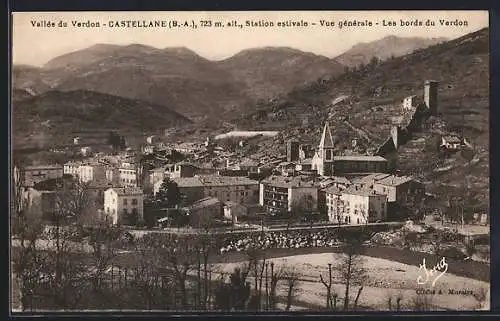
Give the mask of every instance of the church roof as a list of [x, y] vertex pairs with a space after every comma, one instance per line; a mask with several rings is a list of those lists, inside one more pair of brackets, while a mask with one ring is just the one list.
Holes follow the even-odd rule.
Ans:
[[329, 148], [333, 148], [334, 146], [333, 140], [328, 122], [326, 122], [324, 127], [320, 142], [319, 147], [319, 149]]

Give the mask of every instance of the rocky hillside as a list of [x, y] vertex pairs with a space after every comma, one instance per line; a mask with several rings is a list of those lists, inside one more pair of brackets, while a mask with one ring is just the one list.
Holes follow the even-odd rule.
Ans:
[[[327, 80], [323, 80], [293, 91], [284, 97], [260, 105], [257, 111], [246, 115], [235, 121], [240, 129], [282, 130], [284, 136], [279, 140], [261, 144], [259, 155], [269, 153], [291, 136], [308, 141], [313, 137], [316, 145], [325, 120], [329, 120], [339, 152], [369, 153], [374, 151], [379, 144], [388, 137], [394, 120], [402, 115], [401, 103], [404, 98], [411, 95], [423, 96], [423, 86], [425, 79], [439, 80], [438, 115], [429, 120], [422, 134], [415, 135], [414, 140], [397, 152], [401, 158], [400, 166], [406, 173], [417, 174], [424, 180], [440, 184], [436, 177], [445, 177], [448, 188], [463, 186], [465, 176], [475, 175], [474, 187], [484, 195], [488, 195], [489, 183], [489, 80], [489, 32], [487, 28], [456, 39], [419, 50], [410, 54], [360, 68]], [[471, 164], [466, 164], [463, 158], [458, 157], [452, 163], [438, 162], [435, 142], [442, 134], [450, 132], [463, 133], [475, 148], [475, 158]], [[432, 190], [443, 192], [445, 187], [436, 185]], [[357, 147], [352, 149], [352, 141], [357, 138]], [[449, 172], [434, 172], [439, 167]]]
[[357, 44], [345, 52], [335, 58], [339, 63], [349, 67], [354, 67], [363, 64], [368, 64], [373, 57], [383, 60], [393, 57], [397, 57], [409, 54], [415, 50], [425, 48], [448, 40], [445, 38], [430, 38], [408, 37], [399, 37], [390, 35], [379, 40], [366, 43], [361, 43]]

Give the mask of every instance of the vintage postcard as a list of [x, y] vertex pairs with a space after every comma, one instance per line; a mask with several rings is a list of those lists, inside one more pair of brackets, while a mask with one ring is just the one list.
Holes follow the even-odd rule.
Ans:
[[11, 207], [11, 310], [20, 313], [55, 311], [276, 312], [300, 311], [330, 313], [385, 311], [471, 311], [490, 310], [489, 112], [489, 20], [487, 11], [280, 11], [194, 12], [21, 12], [12, 14], [11, 115], [12, 126]]

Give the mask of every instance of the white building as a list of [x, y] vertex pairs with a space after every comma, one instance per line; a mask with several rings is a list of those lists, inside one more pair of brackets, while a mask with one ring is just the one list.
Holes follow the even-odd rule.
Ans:
[[63, 174], [70, 175], [74, 177], [74, 178], [78, 178], [80, 174], [80, 167], [82, 163], [80, 162], [68, 162], [63, 165]]
[[110, 188], [104, 192], [104, 212], [107, 218], [114, 224], [135, 225], [136, 222], [143, 219], [143, 204], [144, 198], [143, 191], [139, 188], [133, 187], [131, 188]]
[[131, 187], [136, 187], [138, 182], [138, 175], [137, 170], [134, 164], [125, 162], [122, 164], [118, 170], [119, 174], [119, 181], [122, 186]]
[[375, 222], [379, 220], [385, 220], [387, 217], [387, 196], [383, 194], [379, 194], [374, 190], [354, 187], [342, 190], [335, 187], [331, 187], [325, 190], [326, 194], [326, 204], [328, 216], [331, 222], [347, 224], [365, 224], [369, 222]]
[[405, 98], [404, 97], [402, 108], [403, 106], [403, 111], [410, 111], [414, 109], [416, 98], [417, 100], [417, 96], [415, 95], [411, 95], [413, 96], [409, 96]]
[[85, 183], [88, 182], [102, 182], [106, 181], [106, 169], [105, 165], [101, 164], [82, 164], [79, 168], [79, 172], [78, 176], [80, 181]]
[[292, 211], [295, 206], [300, 208], [306, 212], [315, 212], [318, 208], [318, 184], [306, 177], [300, 176], [291, 177], [275, 176], [271, 176], [261, 182], [260, 187], [259, 204], [265, 207], [267, 212], [272, 213], [283, 213]]
[[447, 136], [442, 136], [440, 146], [450, 150], [459, 150], [463, 145], [463, 140], [457, 136], [453, 135], [445, 135]]
[[153, 135], [149, 136], [146, 138], [147, 145], [148, 144], [152, 145], [157, 143], [159, 140], [160, 139], [156, 136]]
[[85, 157], [91, 155], [92, 151], [92, 148], [88, 146], [87, 146], [80, 148], [80, 154]]

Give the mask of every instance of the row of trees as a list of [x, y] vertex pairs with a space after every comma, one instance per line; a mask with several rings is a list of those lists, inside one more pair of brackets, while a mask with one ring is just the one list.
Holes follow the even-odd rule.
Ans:
[[[39, 214], [24, 205], [20, 187], [14, 192], [12, 230], [14, 237], [13, 258], [13, 272], [19, 286], [20, 298], [23, 310], [46, 308], [68, 309], [117, 308], [176, 310], [265, 311], [276, 310], [279, 302], [285, 303], [285, 310], [291, 309], [300, 290], [301, 276], [298, 270], [291, 266], [275, 264], [266, 257], [265, 249], [256, 247], [248, 249], [246, 253], [247, 260], [228, 274], [222, 271], [215, 266], [217, 243], [209, 229], [201, 230], [195, 235], [184, 237], [168, 234], [152, 233], [136, 239], [119, 228], [111, 226], [98, 218], [91, 219], [86, 211], [91, 198], [84, 187], [74, 186], [63, 186], [56, 192], [57, 210], [54, 221], [49, 224], [42, 221]], [[339, 229], [339, 237], [342, 241], [342, 259], [328, 265], [328, 275], [320, 274], [319, 278], [325, 289], [325, 309], [346, 311], [359, 310], [359, 303], [367, 278], [362, 257], [364, 243], [372, 238], [373, 234], [365, 228], [355, 229]], [[401, 305], [401, 299], [390, 304], [397, 310]], [[124, 250], [128, 251], [127, 255], [120, 254]]]

